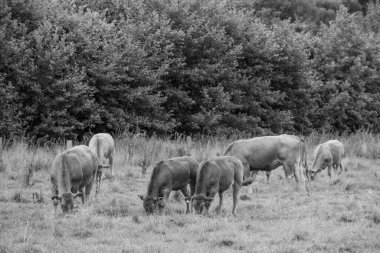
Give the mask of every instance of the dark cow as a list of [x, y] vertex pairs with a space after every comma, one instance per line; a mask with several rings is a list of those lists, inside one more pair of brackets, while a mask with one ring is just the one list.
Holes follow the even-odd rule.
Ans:
[[82, 204], [88, 199], [99, 165], [97, 156], [88, 146], [80, 145], [72, 148], [57, 155], [54, 160], [52, 165], [50, 174], [52, 187], [51, 187], [53, 196], [52, 197], [53, 203], [56, 211], [57, 204], [60, 204], [63, 212], [72, 212], [75, 197], [82, 197]]
[[306, 150], [304, 142], [296, 136], [283, 134], [284, 135], [259, 137], [243, 140], [239, 140], [234, 142], [229, 145], [224, 155], [234, 156], [242, 162], [244, 169], [244, 181], [243, 185], [248, 185], [252, 183], [257, 175], [258, 171], [265, 171], [269, 172], [281, 166], [283, 166], [286, 178], [293, 173], [297, 182], [301, 181], [306, 188], [306, 185], [304, 175], [303, 167], [308, 170], [306, 159]]
[[[148, 187], [146, 196], [140, 195], [139, 196], [143, 201], [144, 208], [147, 214], [152, 214], [157, 208], [161, 211], [168, 201], [171, 191], [181, 190], [185, 197], [186, 203], [186, 213], [190, 213], [190, 198], [194, 193], [196, 178], [196, 174], [198, 167], [198, 162], [189, 156], [184, 156], [182, 157], [176, 157], [157, 163], [154, 168], [151, 177]], [[187, 187], [190, 183], [190, 195], [187, 188]]]
[[192, 198], [192, 203], [196, 213], [202, 213], [209, 210], [209, 208], [216, 194], [219, 193], [219, 204], [216, 210], [219, 214], [223, 204], [224, 197], [222, 192], [226, 191], [233, 184], [233, 203], [232, 214], [236, 216], [236, 210], [238, 202], [240, 189], [243, 182], [243, 167], [241, 161], [231, 156], [219, 156], [219, 157], [208, 160], [202, 163], [199, 167], [197, 174], [195, 194]]
[[111, 176], [113, 176], [114, 175], [113, 170], [113, 159], [115, 144], [114, 146], [114, 141], [111, 135], [107, 133], [98, 133], [93, 136], [90, 140], [89, 145], [90, 149], [98, 155], [100, 165], [104, 164], [106, 159], [109, 159], [109, 167], [111, 171]]
[[336, 140], [330, 140], [317, 146], [314, 159], [313, 166], [309, 173], [311, 180], [314, 180], [317, 174], [327, 167], [328, 167], [328, 174], [331, 180], [331, 167], [337, 172], [339, 166], [340, 172], [339, 170], [338, 176], [342, 172], [343, 168], [341, 162], [342, 158], [344, 154], [344, 145], [340, 141]]

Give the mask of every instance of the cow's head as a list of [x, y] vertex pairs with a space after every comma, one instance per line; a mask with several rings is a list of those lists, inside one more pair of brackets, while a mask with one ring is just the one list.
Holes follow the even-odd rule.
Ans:
[[152, 214], [158, 209], [161, 211], [165, 206], [165, 202], [164, 202], [162, 197], [150, 197], [152, 196], [145, 197], [142, 195], [138, 195], [143, 201], [143, 206], [145, 210], [148, 215]]
[[191, 200], [192, 205], [195, 211], [195, 213], [200, 214], [202, 214], [206, 209], [207, 211], [213, 199], [212, 198], [201, 195], [194, 195]]
[[71, 192], [67, 192], [65, 193], [64, 193], [60, 196], [56, 195], [51, 198], [53, 201], [53, 205], [56, 206], [57, 206], [60, 202], [63, 213], [69, 213], [73, 211], [74, 203], [74, 198], [79, 197], [83, 197], [83, 193], [81, 192], [75, 194], [69, 193]]

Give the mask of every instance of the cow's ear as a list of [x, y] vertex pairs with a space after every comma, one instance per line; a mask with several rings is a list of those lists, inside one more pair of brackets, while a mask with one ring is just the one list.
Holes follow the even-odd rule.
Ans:
[[144, 200], [145, 199], [144, 195], [138, 195], [138, 197], [142, 200]]
[[83, 197], [83, 192], [80, 192], [75, 194], [74, 193], [73, 198], [82, 197]]

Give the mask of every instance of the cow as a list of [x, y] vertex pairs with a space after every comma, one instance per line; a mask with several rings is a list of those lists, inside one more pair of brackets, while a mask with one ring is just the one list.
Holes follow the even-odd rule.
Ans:
[[344, 154], [344, 145], [340, 141], [336, 140], [330, 140], [317, 146], [315, 153], [312, 169], [309, 172], [309, 176], [311, 180], [314, 180], [317, 174], [327, 167], [329, 168], [327, 172], [331, 180], [331, 169], [332, 167], [336, 173], [339, 166], [340, 172], [339, 170], [338, 176], [343, 170], [341, 162], [342, 158]]
[[[300, 180], [307, 190], [304, 174], [307, 174], [308, 167], [307, 164], [307, 155], [304, 142], [296, 136], [284, 134], [281, 135], [256, 137], [249, 139], [235, 141], [228, 146], [224, 156], [234, 156], [242, 162], [244, 170], [244, 179], [243, 186], [250, 185], [254, 180], [259, 170], [269, 172], [282, 165], [287, 179], [293, 173], [298, 184]], [[306, 173], [304, 173], [302, 167], [304, 167]]]
[[114, 148], [115, 146], [114, 141], [111, 135], [107, 133], [98, 133], [93, 136], [90, 140], [89, 145], [88, 145], [90, 149], [96, 153], [99, 159], [99, 161], [100, 165], [104, 165], [105, 160], [109, 158], [109, 166], [111, 173], [112, 178], [114, 176], [113, 169], [113, 162]]
[[[196, 179], [196, 173], [199, 165], [196, 160], [188, 156], [184, 156], [182, 157], [176, 157], [166, 160], [158, 162], [153, 169], [147, 191], [146, 196], [138, 195], [143, 201], [143, 207], [148, 215], [153, 214], [158, 208], [161, 213], [167, 203], [171, 191], [181, 190], [181, 191], [185, 197], [186, 205], [186, 213], [190, 213], [190, 197], [194, 194]], [[190, 195], [187, 187], [190, 183]]]
[[236, 217], [236, 210], [238, 203], [240, 189], [243, 183], [243, 165], [239, 160], [231, 156], [220, 156], [201, 163], [197, 172], [195, 192], [194, 196], [192, 198], [192, 204], [196, 213], [201, 214], [208, 210], [217, 192], [219, 195], [219, 204], [215, 211], [219, 214], [222, 208], [224, 198], [223, 193], [233, 184], [233, 203], [232, 214]]
[[88, 200], [95, 177], [99, 167], [98, 158], [96, 154], [86, 145], [78, 145], [57, 155], [53, 161], [50, 173], [51, 181], [52, 198], [55, 211], [60, 203], [63, 213], [73, 212], [74, 198], [81, 197], [82, 203], [83, 204]]

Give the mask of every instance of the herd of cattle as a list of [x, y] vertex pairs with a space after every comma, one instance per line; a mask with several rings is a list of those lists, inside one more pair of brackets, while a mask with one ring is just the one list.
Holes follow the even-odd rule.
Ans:
[[[223, 193], [233, 185], [233, 205], [232, 212], [235, 216], [241, 187], [252, 183], [259, 171], [266, 171], [268, 180], [272, 170], [282, 166], [287, 177], [294, 175], [296, 181], [304, 186], [307, 191], [306, 180], [314, 180], [317, 174], [327, 167], [330, 178], [332, 167], [339, 175], [343, 170], [341, 160], [344, 153], [344, 145], [337, 140], [331, 140], [317, 146], [314, 157], [312, 169], [308, 169], [305, 142], [296, 136], [283, 134], [276, 136], [266, 136], [236, 141], [230, 144], [223, 155], [198, 163], [194, 158], [187, 156], [171, 158], [157, 163], [153, 169], [146, 195], [138, 195], [143, 201], [143, 206], [147, 214], [151, 214], [158, 210], [160, 213], [167, 203], [171, 191], [181, 191], [185, 197], [186, 207], [186, 213], [193, 211], [200, 213], [207, 212], [216, 194], [219, 193], [219, 204], [215, 211], [220, 213], [224, 199]], [[57, 155], [53, 162], [51, 170], [52, 198], [55, 209], [60, 205], [64, 213], [73, 211], [74, 198], [81, 197], [82, 203], [88, 200], [93, 184], [97, 184], [97, 195], [103, 168], [110, 168], [113, 177], [113, 169], [114, 141], [110, 134], [103, 133], [93, 135], [88, 146], [84, 145], [76, 146]], [[104, 164], [106, 159], [109, 159], [109, 165]], [[190, 193], [187, 189], [190, 184]]]

